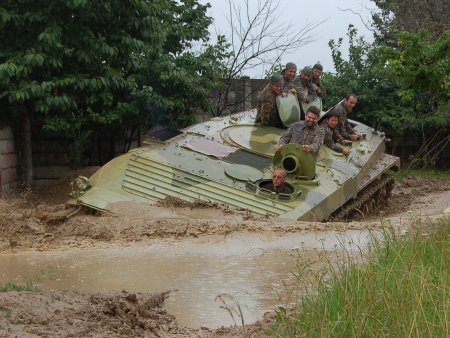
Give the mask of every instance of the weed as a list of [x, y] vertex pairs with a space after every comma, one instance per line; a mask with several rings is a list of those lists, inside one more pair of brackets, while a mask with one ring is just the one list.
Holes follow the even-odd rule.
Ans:
[[[221, 301], [223, 305], [219, 307], [224, 309], [228, 312], [232, 319], [235, 325], [236, 325], [236, 321], [234, 315], [235, 314], [240, 318], [241, 324], [243, 327], [245, 324], [244, 319], [244, 315], [240, 304], [237, 298], [234, 297], [228, 294], [219, 294], [215, 299], [215, 300], [219, 300]], [[233, 301], [231, 302], [235, 304], [230, 305], [227, 301]]]
[[7, 282], [0, 285], [0, 292], [18, 291], [19, 292], [24, 291], [28, 291], [35, 292], [40, 290], [34, 285], [42, 283], [45, 277], [51, 279], [55, 269], [53, 267], [49, 267], [45, 270], [42, 270], [40, 274], [30, 277], [24, 277], [24, 283], [17, 283]]
[[449, 332], [449, 281], [450, 261], [448, 260], [450, 223], [448, 219], [435, 222], [417, 220], [407, 236], [399, 236], [391, 227], [386, 227], [381, 234], [373, 234], [368, 252], [359, 254], [364, 256], [364, 265], [356, 261], [355, 256], [348, 252], [334, 262], [326, 258], [326, 268], [315, 272], [300, 263], [298, 274], [298, 282], [309, 286], [314, 285], [315, 292], [309, 292], [301, 298], [294, 314], [285, 315], [278, 310], [276, 320], [269, 330], [268, 335], [274, 337], [313, 337], [324, 336], [328, 337], [401, 336], [411, 336], [446, 337]]

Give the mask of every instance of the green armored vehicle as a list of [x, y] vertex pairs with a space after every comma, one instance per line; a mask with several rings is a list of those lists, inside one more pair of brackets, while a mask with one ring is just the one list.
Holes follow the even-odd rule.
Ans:
[[[331, 219], [343, 219], [356, 212], [365, 214], [377, 210], [385, 202], [393, 187], [393, 178], [385, 174], [388, 170], [399, 166], [399, 159], [385, 153], [386, 138], [384, 134], [358, 122], [350, 120], [357, 132], [365, 135], [365, 140], [353, 142], [351, 154], [348, 158], [324, 146], [320, 150], [317, 160], [296, 145], [286, 145], [276, 152], [274, 147], [284, 130], [272, 127], [255, 125], [256, 110], [252, 110], [225, 117], [221, 117], [180, 130], [165, 129], [153, 134], [152, 138], [146, 140], [144, 147], [134, 149], [125, 154], [110, 161], [90, 178], [80, 177], [72, 183], [72, 198], [77, 204], [98, 210], [107, 210], [111, 203], [123, 201], [140, 201], [155, 203], [169, 197], [180, 199], [187, 202], [206, 201], [224, 205], [230, 208], [243, 209], [258, 215], [266, 215], [295, 220], [321, 221]], [[273, 171], [277, 166], [286, 169], [290, 193], [277, 194], [269, 189]], [[297, 119], [298, 112], [294, 108], [281, 120], [291, 123]]]

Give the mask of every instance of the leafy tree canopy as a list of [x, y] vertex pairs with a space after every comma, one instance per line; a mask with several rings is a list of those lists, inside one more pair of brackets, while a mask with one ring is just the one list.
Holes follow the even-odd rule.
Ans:
[[[205, 108], [207, 104], [206, 93], [211, 86], [217, 85], [220, 71], [215, 72], [225, 47], [223, 39], [214, 45], [208, 44], [208, 27], [212, 19], [206, 16], [207, 5], [201, 5], [195, 0], [44, 0], [4, 0], [0, 6], [0, 105], [2, 120], [13, 121], [24, 115], [44, 121], [44, 127], [50, 130], [68, 130], [74, 127], [78, 128], [100, 126], [111, 128], [151, 121], [155, 123], [167, 122], [173, 111], [174, 123], [183, 124], [197, 107]], [[195, 53], [192, 47], [199, 44], [201, 50]]]
[[[450, 125], [449, 93], [450, 85], [450, 64], [447, 59], [450, 52], [450, 30], [448, 20], [448, 12], [442, 12], [442, 6], [449, 6], [439, 1], [425, 1], [428, 7], [418, 1], [374, 1], [382, 11], [374, 15], [375, 42], [370, 44], [357, 35], [357, 31], [350, 25], [348, 32], [349, 47], [347, 60], [343, 58], [341, 48], [343, 39], [329, 41], [337, 74], [325, 74], [324, 79], [329, 85], [328, 96], [325, 104], [339, 101], [346, 92], [352, 91], [358, 94], [358, 103], [354, 117], [382, 130], [389, 130], [393, 137], [405, 134], [416, 135], [423, 145], [414, 158], [423, 166], [433, 166], [440, 153], [450, 141], [449, 131]], [[426, 7], [428, 14], [433, 13], [437, 14], [422, 16], [418, 19], [413, 13], [421, 13]]]

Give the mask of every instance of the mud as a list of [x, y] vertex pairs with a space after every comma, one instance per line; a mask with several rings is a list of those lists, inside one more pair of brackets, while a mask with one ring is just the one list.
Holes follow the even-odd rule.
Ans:
[[[20, 252], [30, 250], [40, 251], [81, 249], [159, 240], [172, 241], [195, 239], [196, 243], [214, 243], [233, 234], [256, 234], [266, 237], [308, 231], [335, 231], [375, 229], [388, 225], [400, 229], [406, 227], [413, 216], [423, 216], [431, 218], [442, 217], [444, 209], [450, 207], [450, 179], [407, 177], [396, 185], [389, 203], [383, 211], [383, 222], [377, 217], [367, 217], [354, 222], [332, 223], [284, 221], [268, 217], [256, 217], [244, 211], [233, 211], [218, 205], [199, 204], [187, 205], [171, 201], [154, 206], [144, 203], [117, 203], [114, 207], [115, 214], [90, 214], [78, 209], [67, 209], [65, 204], [70, 188], [68, 184], [75, 174], [61, 180], [39, 187], [10, 199], [0, 199], [0, 253]], [[108, 293], [79, 293], [45, 292], [26, 293], [8, 292], [0, 294], [0, 336], [21, 336], [36, 337], [47, 336], [62, 337], [77, 336], [118, 337], [127, 336], [198, 337], [219, 336], [254, 337], [263, 336], [263, 327], [271, 321], [271, 314], [254, 325], [215, 330], [207, 329], [191, 329], [177, 324], [176, 319], [164, 310], [164, 300], [170, 294]]]

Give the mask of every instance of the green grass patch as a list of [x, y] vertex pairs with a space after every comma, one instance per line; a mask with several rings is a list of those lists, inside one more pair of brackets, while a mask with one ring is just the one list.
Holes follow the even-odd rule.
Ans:
[[35, 286], [40, 284], [44, 281], [44, 277], [45, 278], [53, 279], [53, 274], [55, 270], [53, 267], [49, 267], [43, 270], [38, 274], [34, 276], [30, 276], [24, 277], [22, 283], [16, 283], [10, 282], [0, 283], [0, 292], [17, 291], [30, 291], [35, 292], [41, 290]]
[[24, 284], [20, 284], [8, 282], [7, 282], [3, 284], [0, 284], [0, 292], [19, 291], [37, 291], [37, 289], [31, 284], [26, 283]]
[[[423, 225], [419, 221], [407, 236], [401, 236], [388, 229], [381, 236], [373, 236], [369, 252], [364, 255], [365, 264], [358, 263], [349, 255], [335, 263], [330, 263], [326, 269], [314, 275], [316, 286], [315, 292], [302, 297], [294, 314], [277, 313], [277, 319], [266, 334], [271, 337], [449, 337], [449, 282], [450, 266], [449, 253], [450, 231], [450, 219]], [[300, 283], [310, 285], [312, 276], [307, 276], [304, 266], [298, 276]]]
[[438, 178], [443, 178], [450, 179], [450, 170], [421, 170], [405, 169], [401, 169], [397, 171], [390, 171], [389, 173], [394, 177], [396, 181], [402, 181], [404, 178], [412, 176], [415, 177]]

